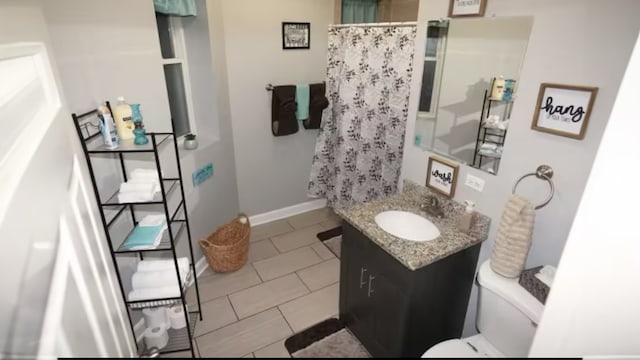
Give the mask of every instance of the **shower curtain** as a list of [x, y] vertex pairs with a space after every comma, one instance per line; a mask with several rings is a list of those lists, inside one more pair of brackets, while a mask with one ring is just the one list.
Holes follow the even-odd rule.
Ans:
[[330, 207], [341, 207], [369, 201], [396, 193], [401, 168], [414, 52], [416, 26], [366, 27], [330, 27], [329, 34], [327, 81], [327, 92], [330, 104], [323, 114], [321, 129], [317, 139], [308, 188], [310, 196], [326, 198]]

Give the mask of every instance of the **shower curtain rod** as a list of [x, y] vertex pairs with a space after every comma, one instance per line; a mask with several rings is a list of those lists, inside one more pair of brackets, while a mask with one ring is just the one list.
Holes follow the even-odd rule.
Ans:
[[371, 23], [349, 24], [335, 24], [329, 25], [330, 28], [357, 27], [391, 27], [395, 26], [399, 27], [412, 26], [416, 26], [418, 22], [381, 22], [379, 23]]

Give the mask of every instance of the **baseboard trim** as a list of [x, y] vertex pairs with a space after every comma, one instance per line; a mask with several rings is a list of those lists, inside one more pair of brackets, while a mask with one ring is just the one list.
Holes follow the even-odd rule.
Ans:
[[[140, 319], [134, 326], [134, 335], [137, 343], [139, 343], [143, 340], [145, 328], [145, 324], [144, 319]], [[204, 271], [208, 268], [208, 264], [206, 259], [203, 255], [196, 263], [195, 269], [197, 277], [200, 277]], [[193, 286], [193, 278], [188, 285], [188, 287]]]
[[318, 199], [294, 205], [255, 215], [249, 217], [252, 226], [259, 225], [288, 217], [306, 212], [326, 207], [326, 199]]

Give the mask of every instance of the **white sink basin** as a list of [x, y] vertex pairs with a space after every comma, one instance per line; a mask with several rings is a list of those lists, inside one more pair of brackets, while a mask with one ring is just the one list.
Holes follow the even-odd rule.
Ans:
[[401, 211], [384, 211], [375, 216], [375, 222], [385, 231], [390, 234], [403, 239], [412, 241], [421, 242], [432, 240], [440, 236], [440, 232], [436, 226], [427, 219], [418, 215], [409, 212]]

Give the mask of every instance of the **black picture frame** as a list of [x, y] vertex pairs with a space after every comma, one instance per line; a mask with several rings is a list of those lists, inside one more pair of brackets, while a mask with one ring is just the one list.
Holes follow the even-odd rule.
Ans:
[[282, 22], [282, 50], [305, 49], [310, 49], [310, 22]]

